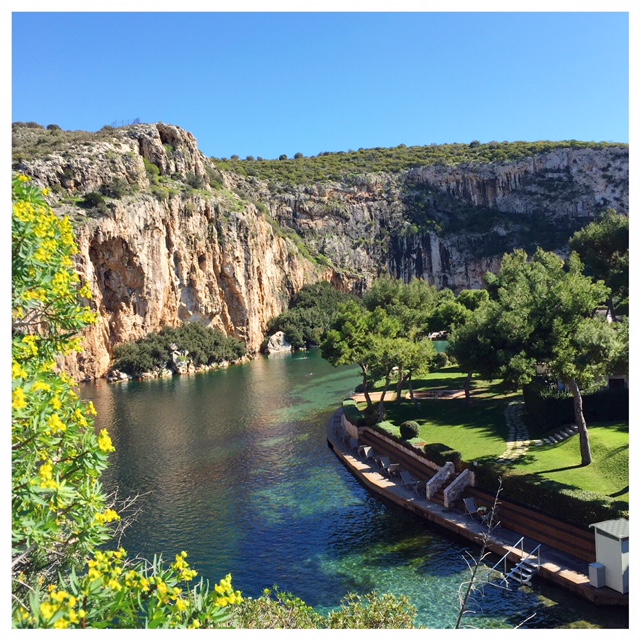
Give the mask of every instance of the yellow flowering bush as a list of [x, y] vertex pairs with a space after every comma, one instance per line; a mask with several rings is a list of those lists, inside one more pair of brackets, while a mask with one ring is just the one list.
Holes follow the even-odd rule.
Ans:
[[14, 613], [14, 628], [139, 628], [209, 628], [221, 626], [231, 615], [224, 609], [231, 604], [240, 604], [243, 600], [239, 592], [233, 590], [229, 575], [211, 590], [203, 580], [192, 587], [188, 584], [198, 573], [190, 569], [184, 552], [178, 555], [174, 564], [166, 567], [158, 557], [151, 563], [138, 563], [132, 566], [127, 563], [125, 549], [114, 551], [98, 551], [87, 563], [87, 570], [82, 576], [72, 570], [68, 578], [31, 597], [28, 606], [19, 606]]
[[12, 615], [14, 628], [209, 628], [222, 625], [228, 617], [227, 607], [242, 602], [242, 596], [232, 588], [229, 575], [211, 590], [204, 580], [192, 588], [188, 585], [198, 574], [187, 564], [185, 551], [167, 568], [159, 558], [150, 564], [127, 561], [125, 550], [103, 551], [99, 549], [111, 538], [122, 517], [108, 504], [100, 480], [114, 446], [107, 429], [96, 434], [92, 420], [96, 412], [91, 403], [83, 402], [73, 390], [74, 380], [56, 372], [56, 359], [79, 349], [81, 331], [97, 318], [91, 308], [78, 303], [79, 298], [90, 301], [90, 290], [74, 269], [77, 249], [70, 220], [58, 218], [46, 201], [44, 193], [32, 185], [26, 175], [13, 178], [12, 257]]
[[58, 571], [77, 564], [98, 545], [110, 539], [112, 530], [95, 516], [105, 511], [106, 499], [99, 481], [107, 462], [108, 447], [99, 445], [109, 436], [96, 436], [92, 425], [93, 406], [80, 400], [73, 390], [71, 380], [55, 373], [56, 357], [66, 352], [95, 316], [90, 308], [78, 305], [80, 279], [74, 268], [77, 249], [70, 222], [57, 217], [39, 190], [24, 175], [13, 179], [12, 258], [12, 528], [14, 575], [20, 575], [14, 586], [14, 593], [23, 592], [54, 579]]

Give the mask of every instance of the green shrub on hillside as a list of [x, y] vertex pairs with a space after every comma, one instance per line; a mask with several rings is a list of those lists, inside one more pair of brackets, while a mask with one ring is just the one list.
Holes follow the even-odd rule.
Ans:
[[166, 327], [137, 341], [124, 344], [116, 348], [114, 368], [134, 376], [150, 371], [166, 367], [170, 360], [173, 346], [178, 351], [188, 351], [188, 358], [195, 366], [237, 360], [246, 355], [246, 345], [236, 338], [224, 335], [221, 331], [190, 322], [178, 328]]
[[268, 333], [272, 334], [278, 331], [283, 331], [287, 340], [295, 349], [320, 345], [334, 318], [339, 304], [353, 298], [350, 295], [339, 291], [325, 281], [303, 287], [292, 299], [288, 310], [271, 321], [268, 328]]
[[303, 183], [345, 179], [346, 175], [373, 173], [395, 173], [415, 167], [434, 165], [453, 166], [469, 163], [511, 162], [538, 154], [562, 148], [593, 148], [598, 149], [610, 147], [628, 148], [628, 144], [599, 142], [569, 141], [506, 142], [493, 142], [482, 144], [475, 141], [470, 144], [452, 144], [417, 146], [400, 145], [394, 148], [376, 148], [345, 152], [324, 152], [312, 157], [298, 157], [290, 160], [284, 153], [276, 160], [254, 160], [234, 158], [230, 160], [214, 159], [218, 168], [242, 175], [250, 175], [280, 183], [302, 184]]

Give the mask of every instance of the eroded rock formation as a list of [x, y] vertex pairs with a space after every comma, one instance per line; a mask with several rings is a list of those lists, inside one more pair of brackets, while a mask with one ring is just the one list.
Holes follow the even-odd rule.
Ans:
[[270, 319], [285, 310], [291, 296], [305, 284], [326, 278], [342, 289], [361, 293], [376, 276], [387, 271], [407, 281], [416, 276], [452, 290], [479, 287], [486, 271], [499, 269], [501, 256], [516, 247], [534, 248], [536, 244], [562, 252], [570, 235], [610, 206], [628, 214], [628, 149], [561, 149], [515, 162], [452, 167], [421, 167], [398, 173], [357, 175], [342, 182], [327, 182], [289, 187], [221, 171], [199, 151], [195, 137], [175, 125], [138, 125], [81, 136], [70, 132], [56, 140], [53, 132], [18, 131], [21, 136], [50, 135], [48, 152], [21, 153], [13, 168], [33, 176], [37, 183], [52, 190], [54, 209], [74, 219], [80, 250], [77, 267], [91, 285], [100, 321], [85, 334], [85, 352], [64, 365], [78, 379], [101, 377], [108, 371], [115, 346], [166, 326], [198, 321], [246, 341], [250, 353], [259, 350]]

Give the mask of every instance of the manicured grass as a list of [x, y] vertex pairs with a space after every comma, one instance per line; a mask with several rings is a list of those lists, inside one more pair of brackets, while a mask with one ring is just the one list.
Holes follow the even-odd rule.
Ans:
[[[385, 402], [386, 420], [397, 426], [407, 420], [415, 420], [420, 426], [420, 436], [415, 441], [421, 440], [427, 443], [441, 443], [461, 452], [463, 459], [469, 462], [483, 458], [495, 458], [505, 453], [507, 430], [504, 412], [509, 402], [519, 397], [518, 393], [506, 392], [498, 382], [488, 382], [474, 379], [472, 390], [473, 403], [467, 404], [463, 398], [447, 399], [421, 399], [417, 408], [408, 400], [403, 399], [401, 403]], [[457, 390], [462, 389], [466, 375], [457, 368], [450, 367], [434, 373], [414, 382], [414, 392], [440, 389], [445, 390]], [[360, 404], [361, 410], [366, 405]]]
[[530, 448], [528, 454], [514, 466], [512, 473], [538, 474], [547, 479], [569, 486], [601, 494], [627, 502], [629, 498], [629, 440], [628, 423], [597, 423], [589, 425], [589, 430], [593, 459], [592, 464], [586, 467], [580, 467], [579, 436], [573, 436], [560, 444]]
[[[408, 400], [385, 402], [386, 420], [383, 426], [399, 436], [399, 425], [406, 420], [415, 420], [420, 426], [420, 436], [411, 442], [441, 443], [460, 452], [466, 462], [494, 460], [506, 452], [507, 428], [504, 412], [509, 402], [515, 399], [522, 399], [522, 394], [506, 391], [500, 383], [474, 379], [472, 389], [472, 404], [467, 404], [463, 398], [447, 399], [421, 399], [417, 408]], [[568, 487], [585, 490], [629, 502], [629, 444], [628, 423], [595, 423], [588, 425], [594, 463], [586, 467], [580, 467], [579, 437], [574, 436], [556, 445], [531, 446], [527, 454], [510, 467], [509, 474], [538, 474], [543, 478]], [[454, 367], [448, 367], [414, 382], [414, 391], [462, 389], [466, 375]], [[362, 403], [358, 405], [362, 410], [366, 405]], [[379, 383], [375, 390], [382, 389]]]

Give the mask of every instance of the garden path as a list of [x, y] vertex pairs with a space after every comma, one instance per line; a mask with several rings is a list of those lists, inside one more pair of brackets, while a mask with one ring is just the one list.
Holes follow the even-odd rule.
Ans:
[[505, 411], [505, 417], [508, 429], [507, 449], [504, 454], [497, 459], [498, 463], [508, 464], [513, 462], [526, 454], [531, 445], [538, 446], [556, 444], [577, 433], [577, 426], [571, 425], [563, 428], [554, 433], [554, 434], [543, 439], [530, 440], [528, 429], [522, 418], [524, 402], [519, 400], [515, 400], [510, 402]]

